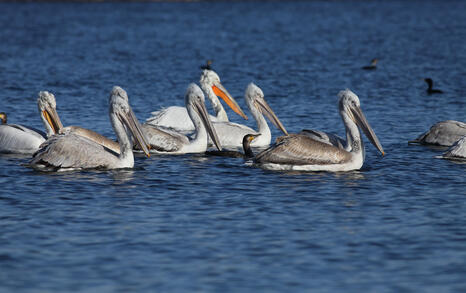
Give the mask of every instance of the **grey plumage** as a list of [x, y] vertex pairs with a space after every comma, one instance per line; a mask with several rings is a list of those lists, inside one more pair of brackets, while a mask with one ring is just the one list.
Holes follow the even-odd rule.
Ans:
[[331, 145], [315, 140], [304, 134], [290, 134], [290, 135], [277, 138], [277, 144], [255, 156], [254, 162], [259, 163], [269, 163], [295, 165], [318, 165], [339, 164], [350, 160], [351, 156], [349, 152]]
[[82, 136], [72, 133], [68, 134], [62, 134], [53, 136], [40, 146], [40, 150], [35, 153], [29, 165], [36, 166], [40, 169], [44, 169], [53, 170], [71, 168], [79, 169], [102, 168], [106, 167], [111, 162], [116, 162], [118, 159], [117, 154], [102, 146]]
[[412, 141], [409, 141], [409, 143], [417, 143], [427, 145], [452, 146], [452, 145], [461, 138], [466, 135], [466, 123], [458, 121], [450, 120], [442, 121], [435, 124], [426, 132], [420, 135], [419, 137]]

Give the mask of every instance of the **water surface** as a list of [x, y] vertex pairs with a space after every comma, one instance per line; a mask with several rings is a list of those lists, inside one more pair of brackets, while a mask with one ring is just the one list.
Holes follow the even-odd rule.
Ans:
[[[114, 138], [108, 117], [108, 95], [114, 84], [127, 90], [132, 108], [141, 121], [162, 106], [182, 105], [187, 84], [199, 81], [200, 67], [209, 58], [229, 92], [246, 108], [242, 95], [251, 80], [263, 89], [267, 100], [290, 133], [311, 128], [345, 134], [337, 109], [337, 92], [348, 87], [360, 97], [361, 106], [387, 153], [383, 158], [366, 140], [366, 161], [361, 171], [334, 174], [326, 173], [272, 172], [246, 166], [241, 159], [197, 155], [137, 157], [134, 170], [73, 172], [58, 174], [37, 173], [22, 165], [30, 159], [19, 156], [0, 156], [0, 292], [113, 292], [117, 291], [278, 292], [458, 292], [466, 290], [466, 224], [464, 213], [466, 206], [465, 165], [433, 158], [443, 150], [406, 144], [441, 119], [465, 120], [466, 34], [465, 2], [459, 1], [315, 1], [311, 2], [169, 3], [137, 4], [120, 3], [76, 4], [0, 4], [0, 84], [0, 111], [8, 112], [10, 121], [43, 129], [35, 106], [38, 90], [54, 92], [63, 125], [80, 125]], [[424, 77], [431, 77], [444, 94], [428, 96]], [[360, 70], [375, 57], [380, 60], [376, 71]], [[243, 121], [229, 109], [230, 120], [254, 126], [253, 121]], [[273, 128], [274, 137], [281, 134]]]

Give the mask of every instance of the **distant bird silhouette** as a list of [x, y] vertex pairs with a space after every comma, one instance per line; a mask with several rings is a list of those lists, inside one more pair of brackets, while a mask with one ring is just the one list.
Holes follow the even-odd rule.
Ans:
[[444, 92], [442, 91], [437, 89], [433, 89], [433, 80], [430, 78], [425, 78], [424, 80], [428, 85], [427, 93], [430, 94], [438, 94], [436, 93], [440, 94]]
[[379, 59], [375, 58], [371, 60], [371, 64], [367, 66], [362, 67], [362, 69], [367, 70], [372, 70], [377, 69], [376, 65], [377, 65], [378, 60]]
[[202, 65], [200, 68], [203, 70], [212, 70], [211, 66], [212, 62], [212, 60], [207, 60], [206, 65]]

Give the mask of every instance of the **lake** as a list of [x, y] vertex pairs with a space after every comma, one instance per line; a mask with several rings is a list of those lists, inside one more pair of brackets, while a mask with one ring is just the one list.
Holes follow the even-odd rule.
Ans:
[[[344, 173], [267, 171], [245, 165], [242, 159], [193, 155], [136, 157], [134, 170], [40, 173], [24, 166], [29, 160], [27, 156], [0, 155], [0, 292], [433, 292], [457, 292], [466, 291], [466, 165], [434, 158], [446, 150], [406, 144], [439, 120], [466, 120], [466, 1], [364, 1], [144, 3], [0, 3], [0, 110], [8, 113], [10, 122], [43, 129], [37, 110], [37, 93], [44, 89], [56, 94], [58, 112], [64, 125], [78, 125], [115, 138], [108, 116], [108, 95], [115, 84], [127, 90], [130, 104], [141, 123], [160, 107], [183, 104], [187, 84], [199, 81], [200, 67], [210, 58], [224, 85], [246, 111], [244, 92], [249, 81], [257, 84], [290, 134], [307, 127], [344, 135], [344, 127], [338, 112], [338, 91], [349, 88], [359, 96], [363, 110], [386, 152], [383, 158], [365, 137], [366, 157], [362, 170]], [[427, 95], [425, 77], [432, 77], [435, 87], [444, 90], [443, 95]], [[254, 121], [246, 121], [227, 108], [230, 120], [254, 127]], [[373, 58], [379, 58], [377, 70], [361, 70]], [[281, 134], [272, 126], [273, 139]]]

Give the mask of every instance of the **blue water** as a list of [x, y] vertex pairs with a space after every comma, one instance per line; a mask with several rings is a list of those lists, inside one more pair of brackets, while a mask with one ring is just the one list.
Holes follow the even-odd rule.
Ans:
[[[361, 171], [334, 174], [326, 173], [272, 172], [246, 166], [241, 159], [197, 155], [137, 157], [134, 170], [73, 172], [61, 174], [41, 174], [23, 166], [28, 157], [0, 155], [0, 292], [338, 292], [466, 292], [466, 165], [433, 158], [443, 150], [406, 144], [434, 123], [446, 119], [466, 121], [466, 1], [315, 1], [311, 2], [178, 3], [0, 4], [0, 110], [9, 113], [9, 121], [42, 129], [36, 104], [38, 90], [54, 92], [63, 125], [80, 125], [114, 138], [108, 117], [108, 96], [113, 84], [127, 89], [131, 105], [142, 122], [152, 111], [168, 105], [183, 105], [183, 95], [188, 84], [199, 80], [200, 66], [210, 58], [225, 87], [246, 108], [243, 97], [247, 84], [252, 81], [262, 88], [267, 100], [290, 133], [310, 128], [345, 134], [337, 109], [337, 91], [350, 87], [360, 98], [361, 106], [387, 153], [384, 158], [366, 141], [366, 160]], [[435, 87], [444, 90], [444, 95], [426, 95], [424, 77], [433, 77]], [[376, 71], [360, 70], [376, 56], [380, 60]], [[229, 109], [230, 120], [254, 125], [252, 121], [244, 122]], [[273, 128], [274, 138], [281, 133]]]

